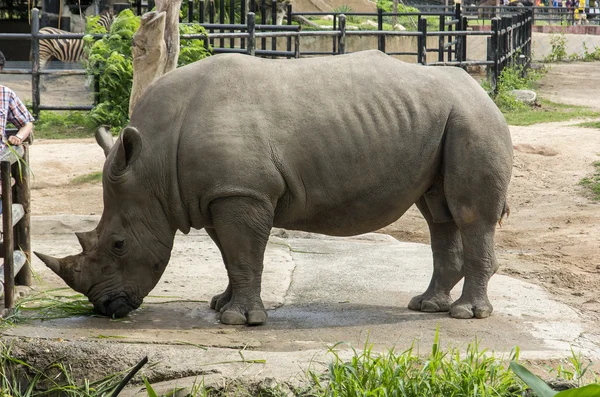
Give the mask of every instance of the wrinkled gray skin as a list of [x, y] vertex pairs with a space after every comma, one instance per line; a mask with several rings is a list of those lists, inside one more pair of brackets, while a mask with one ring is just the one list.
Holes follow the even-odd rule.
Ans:
[[[449, 311], [456, 318], [488, 317], [493, 310], [487, 296], [488, 281], [498, 268], [493, 246], [496, 224], [507, 210], [505, 200], [512, 167], [512, 146], [508, 128], [500, 112], [475, 81], [459, 68], [426, 67], [404, 63], [373, 50], [352, 55], [294, 60], [270, 60], [240, 55], [217, 55], [169, 73], [153, 84], [138, 102], [131, 119], [107, 157], [103, 173], [104, 211], [96, 230], [78, 235], [84, 253], [59, 260], [40, 254], [41, 258], [74, 289], [85, 294], [101, 314], [123, 316], [138, 307], [160, 278], [170, 258], [175, 232], [204, 228], [221, 251], [230, 282], [210, 303], [225, 324], [262, 324], [267, 317], [260, 295], [264, 252], [272, 226], [344, 237], [374, 231], [395, 221], [415, 202], [429, 224], [434, 261], [433, 277], [427, 290], [410, 301], [408, 308], [427, 312]], [[449, 291], [464, 277], [462, 296], [452, 304]]]

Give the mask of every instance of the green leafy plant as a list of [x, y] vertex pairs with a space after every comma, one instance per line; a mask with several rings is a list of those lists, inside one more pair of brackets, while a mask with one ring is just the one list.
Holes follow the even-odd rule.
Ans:
[[[343, 4], [333, 9], [333, 12], [343, 13], [345, 14], [349, 13], [353, 13], [355, 11], [348, 5]], [[351, 15], [347, 15], [346, 17], [348, 22], [352, 23], [357, 24], [361, 22], [361, 18], [359, 16]]]
[[529, 89], [533, 89], [537, 83], [546, 73], [545, 69], [534, 70], [530, 69], [525, 70], [523, 65], [514, 64], [508, 66], [503, 69], [498, 79], [496, 91], [493, 90], [489, 81], [483, 81], [482, 86], [494, 100], [497, 105], [503, 112], [512, 111], [528, 108], [528, 105], [515, 99], [511, 92], [514, 90]]
[[596, 397], [600, 395], [600, 384], [592, 384], [578, 388], [561, 391], [559, 392], [554, 390], [540, 378], [521, 365], [513, 361], [510, 363], [510, 367], [535, 393], [539, 397]]
[[[131, 10], [123, 10], [116, 18], [111, 26], [110, 31], [104, 38], [96, 41], [90, 36], [85, 37], [88, 57], [85, 67], [89, 74], [98, 76], [100, 88], [99, 97], [99, 104], [91, 111], [91, 116], [97, 125], [107, 125], [117, 131], [126, 125], [129, 119], [129, 101], [133, 80], [132, 39], [140, 24], [140, 17], [134, 15]], [[181, 66], [201, 59], [211, 54], [204, 47], [203, 40], [189, 39], [182, 40], [178, 65]], [[179, 24], [180, 34], [200, 33], [205, 32], [203, 28], [197, 24], [184, 25]], [[101, 27], [88, 26], [88, 32], [93, 33], [103, 33]]]
[[567, 59], [566, 44], [567, 40], [564, 33], [559, 33], [561, 34], [552, 35], [550, 40], [551, 44], [551, 51], [549, 55], [543, 60], [546, 62], [553, 62], [562, 61]]

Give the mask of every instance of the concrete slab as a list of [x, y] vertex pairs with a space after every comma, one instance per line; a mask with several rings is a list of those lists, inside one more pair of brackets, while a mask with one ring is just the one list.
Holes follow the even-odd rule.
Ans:
[[[209, 298], [223, 290], [227, 282], [219, 251], [203, 231], [177, 236], [171, 261], [162, 279], [141, 308], [122, 320], [116, 321], [101, 317], [79, 317], [36, 322], [2, 330], [3, 337], [12, 337], [16, 342], [17, 350], [42, 362], [49, 362], [58, 358], [67, 358], [76, 372], [84, 373], [92, 365], [96, 376], [133, 365], [146, 353], [156, 364], [146, 374], [156, 381], [201, 375], [209, 382], [232, 378], [244, 378], [259, 381], [269, 378], [300, 381], [308, 367], [327, 364], [327, 348], [339, 342], [346, 342], [359, 349], [367, 341], [382, 350], [393, 347], [401, 351], [417, 342], [426, 353], [439, 326], [443, 346], [463, 347], [475, 340], [484, 348], [506, 355], [516, 346], [520, 346], [522, 358], [546, 359], [570, 356], [571, 345], [593, 360], [600, 358], [600, 341], [588, 340], [585, 321], [576, 310], [558, 302], [538, 286], [506, 276], [495, 275], [490, 282], [490, 299], [495, 308], [493, 315], [486, 320], [455, 320], [444, 314], [428, 314], [410, 311], [405, 307], [412, 296], [422, 292], [429, 282], [432, 261], [429, 245], [402, 243], [387, 235], [369, 234], [352, 238], [337, 238], [275, 229], [267, 248], [263, 281], [263, 298], [269, 309], [269, 323], [260, 327], [225, 326], [218, 323], [216, 314], [208, 306]], [[32, 243], [34, 250], [57, 256], [71, 255], [80, 251], [74, 232], [94, 229], [99, 217], [64, 216], [34, 217], [32, 225]], [[33, 266], [43, 283], [35, 288], [52, 288], [65, 285], [35, 257]], [[460, 284], [452, 297], [457, 298], [460, 293]]]

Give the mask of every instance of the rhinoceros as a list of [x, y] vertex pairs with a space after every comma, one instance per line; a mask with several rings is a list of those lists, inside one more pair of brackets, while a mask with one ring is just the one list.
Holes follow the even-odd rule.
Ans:
[[[176, 232], [204, 228], [221, 252], [229, 280], [224, 292], [213, 297], [209, 306], [219, 312], [223, 324], [262, 324], [268, 318], [260, 296], [264, 254], [272, 226], [344, 237], [375, 231], [395, 221], [415, 203], [429, 225], [433, 255], [433, 275], [426, 291], [410, 300], [408, 308], [428, 312], [449, 311], [454, 318], [486, 318], [493, 310], [487, 296], [488, 282], [499, 266], [493, 249], [496, 226], [507, 212], [507, 189], [511, 174], [513, 151], [509, 130], [503, 116], [484, 90], [463, 69], [409, 64], [373, 50], [349, 55], [291, 60], [272, 60], [234, 54], [213, 56], [163, 75], [146, 90], [108, 155], [102, 172], [104, 210], [96, 230], [76, 234], [84, 252], [60, 259], [41, 254], [37, 255], [72, 288], [86, 295], [100, 314], [120, 317], [139, 307], [144, 297], [155, 287], [169, 261]], [[464, 286], [460, 298], [452, 303], [449, 291], [464, 277]]]

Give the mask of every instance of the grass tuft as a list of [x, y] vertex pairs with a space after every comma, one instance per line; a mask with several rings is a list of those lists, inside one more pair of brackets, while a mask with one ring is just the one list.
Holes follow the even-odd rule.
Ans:
[[71, 290], [67, 288], [60, 288], [42, 292], [24, 297], [17, 300], [14, 310], [0, 322], [0, 328], [4, 326], [12, 326], [31, 321], [40, 320], [40, 321], [81, 316], [88, 316], [95, 315], [92, 305], [84, 295], [78, 294], [68, 294]]
[[580, 185], [585, 187], [589, 189], [592, 194], [592, 199], [596, 201], [600, 201], [600, 161], [597, 161], [592, 164], [595, 168], [595, 172], [592, 176], [583, 178], [579, 183]]
[[531, 107], [524, 107], [503, 112], [506, 119], [509, 125], [523, 126], [527, 126], [539, 123], [558, 122], [581, 118], [595, 118], [600, 117], [600, 112], [584, 107], [580, 106], [561, 104], [544, 99], [540, 99], [537, 106]]
[[577, 125], [577, 126], [589, 128], [595, 128], [600, 129], [600, 121], [594, 121], [592, 122], [586, 122], [578, 124]]
[[[335, 349], [338, 345], [330, 350], [335, 359], [329, 366], [328, 377], [324, 378], [314, 373], [309, 374], [320, 396], [431, 396], [452, 396], [456, 397], [467, 396], [522, 396], [526, 387], [507, 367], [503, 361], [480, 349], [477, 341], [469, 345], [465, 354], [461, 355], [458, 349], [451, 349], [445, 352], [440, 349], [438, 329], [429, 357], [422, 357], [415, 353], [414, 346], [399, 354], [392, 349], [383, 354], [374, 354], [371, 346], [366, 344], [362, 352], [354, 351], [354, 356], [348, 363], [342, 360]], [[518, 360], [519, 349], [515, 349], [511, 355], [510, 360]]]
[[78, 176], [72, 179], [71, 182], [73, 184], [99, 183], [102, 181], [102, 171], [96, 171], [98, 172], [94, 172], [84, 175]]

